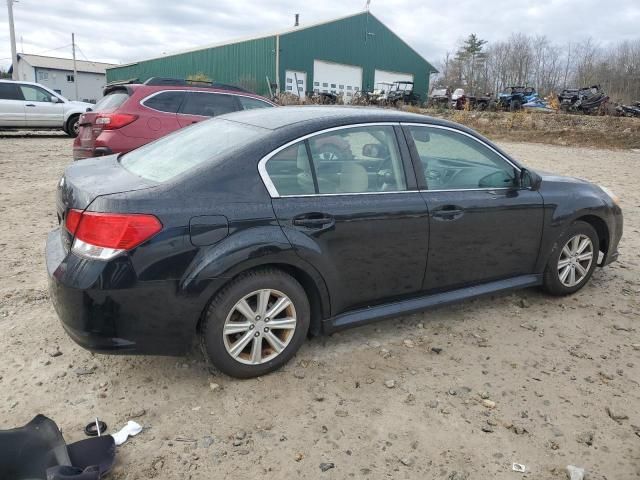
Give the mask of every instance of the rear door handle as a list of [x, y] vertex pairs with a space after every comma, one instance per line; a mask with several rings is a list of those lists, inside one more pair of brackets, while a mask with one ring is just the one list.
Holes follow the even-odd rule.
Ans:
[[453, 205], [446, 205], [432, 212], [433, 217], [439, 220], [455, 220], [459, 218], [464, 214], [464, 210], [460, 207]]
[[332, 216], [325, 214], [304, 214], [296, 217], [292, 220], [293, 225], [316, 229], [324, 229], [333, 227], [335, 224], [335, 220]]

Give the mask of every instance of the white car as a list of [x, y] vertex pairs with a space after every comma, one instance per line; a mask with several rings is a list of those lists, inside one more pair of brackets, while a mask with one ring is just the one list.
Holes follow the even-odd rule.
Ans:
[[90, 103], [68, 100], [61, 95], [37, 83], [7, 80], [0, 80], [0, 129], [6, 128], [35, 129], [62, 129], [69, 135], [73, 137], [77, 136], [79, 127], [78, 120], [81, 114], [94, 106]]

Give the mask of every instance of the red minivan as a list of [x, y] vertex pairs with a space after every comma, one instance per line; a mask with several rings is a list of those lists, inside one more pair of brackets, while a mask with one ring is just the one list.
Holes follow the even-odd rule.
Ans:
[[199, 86], [184, 83], [175, 85], [159, 82], [162, 84], [127, 84], [108, 86], [105, 90], [105, 96], [88, 112], [81, 115], [79, 122], [79, 132], [74, 142], [73, 155], [75, 160], [91, 157], [127, 152], [161, 137], [176, 130], [208, 118], [236, 111], [277, 106], [267, 99], [236, 87], [223, 85]]

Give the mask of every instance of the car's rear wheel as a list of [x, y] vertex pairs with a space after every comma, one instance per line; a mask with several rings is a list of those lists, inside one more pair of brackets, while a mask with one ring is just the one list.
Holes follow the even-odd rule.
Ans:
[[578, 221], [573, 223], [563, 235], [556, 242], [545, 269], [543, 286], [546, 291], [554, 295], [567, 295], [575, 292], [582, 288], [588, 281], [597, 265], [599, 250], [599, 239], [596, 231], [589, 223]]
[[310, 307], [305, 291], [295, 279], [280, 270], [272, 269], [265, 269], [246, 273], [234, 280], [214, 297], [205, 315], [201, 337], [204, 350], [214, 366], [227, 375], [240, 378], [248, 378], [263, 375], [279, 368], [292, 358], [305, 340], [310, 320]]
[[64, 130], [68, 135], [74, 138], [79, 134], [79, 121], [80, 115], [72, 115], [67, 121]]

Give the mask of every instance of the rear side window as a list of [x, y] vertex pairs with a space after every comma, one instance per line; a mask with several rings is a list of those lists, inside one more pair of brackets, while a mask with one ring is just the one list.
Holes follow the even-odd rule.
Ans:
[[182, 114], [194, 115], [212, 117], [240, 110], [236, 95], [230, 95], [202, 92], [187, 92], [185, 99], [180, 110]]
[[5, 82], [0, 82], [0, 100], [24, 100], [22, 93], [17, 84]]
[[129, 97], [129, 93], [125, 90], [118, 90], [108, 94], [98, 101], [92, 110], [97, 112], [112, 111], [118, 109]]
[[175, 132], [123, 155], [120, 160], [122, 166], [133, 173], [143, 178], [158, 182], [165, 182], [187, 171], [205, 163], [215, 164], [230, 154], [243, 148], [250, 143], [259, 140], [268, 135], [269, 130], [249, 125], [227, 121], [223, 119], [209, 120]]
[[172, 113], [177, 113], [186, 93], [182, 91], [165, 91], [154, 95], [143, 102], [144, 106], [163, 112]]
[[266, 108], [274, 106], [264, 101], [256, 99], [250, 97], [238, 96], [238, 99], [243, 109], [246, 110], [261, 108]]

